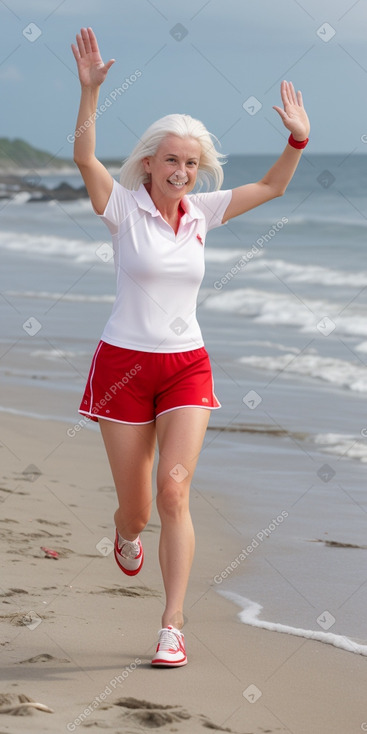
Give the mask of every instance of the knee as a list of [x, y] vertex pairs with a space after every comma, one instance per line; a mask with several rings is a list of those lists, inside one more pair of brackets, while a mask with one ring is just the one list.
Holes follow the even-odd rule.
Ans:
[[159, 486], [158, 485], [157, 498], [157, 508], [160, 515], [164, 514], [165, 516], [175, 517], [188, 509], [188, 501], [189, 487], [186, 481], [177, 484], [174, 480], [166, 481]]

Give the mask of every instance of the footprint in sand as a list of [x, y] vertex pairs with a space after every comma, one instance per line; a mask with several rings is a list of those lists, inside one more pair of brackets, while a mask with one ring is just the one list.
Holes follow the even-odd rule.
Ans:
[[46, 653], [42, 653], [28, 659], [22, 660], [16, 664], [33, 663], [46, 663], [51, 662], [64, 663], [68, 663], [71, 661], [68, 659], [62, 659], [55, 657], [50, 654]]
[[7, 495], [11, 494], [20, 495], [29, 495], [30, 493], [29, 492], [19, 491], [18, 486], [13, 489], [11, 489], [3, 487], [0, 488], [0, 494], [1, 492], [0, 501], [1, 501], [5, 500]]
[[131, 586], [129, 587], [101, 587], [101, 590], [92, 592], [90, 593], [100, 594], [104, 594], [116, 596], [135, 597], [157, 597], [161, 596], [160, 592], [154, 590], [147, 587], [141, 586]]
[[[20, 524], [19, 521], [16, 520], [11, 518], [2, 518], [0, 521], [1, 522], [5, 523], [7, 526], [9, 523]], [[4, 491], [6, 490], [2, 490], [0, 487], [0, 491]]]
[[20, 626], [18, 627], [26, 626], [32, 630], [36, 628], [43, 620], [51, 618], [54, 613], [53, 611], [40, 615], [32, 610], [28, 612], [20, 612], [16, 613], [0, 614], [0, 622], [8, 622], [14, 626]]
[[36, 518], [35, 522], [56, 527], [65, 527], [70, 525], [70, 523], [64, 521], [54, 522], [47, 519], [41, 518]]
[[23, 589], [17, 588], [11, 588], [7, 591], [2, 593], [0, 593], [0, 597], [10, 597], [16, 595], [28, 594], [29, 592]]
[[[129, 697], [127, 698], [121, 698], [114, 702], [114, 705], [121, 707], [125, 709], [123, 716], [125, 722], [133, 722], [137, 724], [140, 730], [141, 726], [149, 728], [159, 728], [169, 724], [181, 724], [185, 721], [190, 720], [189, 731], [198, 731], [197, 726], [199, 724], [205, 728], [235, 734], [233, 730], [229, 728], [223, 728], [219, 725], [216, 725], [205, 716], [201, 714], [197, 715], [192, 715], [185, 709], [178, 705], [162, 705]], [[170, 731], [180, 731], [180, 728], [176, 728]]]
[[190, 719], [191, 715], [184, 709], [176, 705], [165, 705], [155, 704], [144, 700], [140, 700], [133, 698], [121, 698], [114, 702], [117, 706], [125, 708], [124, 719], [128, 721], [133, 721], [141, 725], [151, 728], [156, 728], [161, 727], [167, 724], [182, 722], [184, 720]]

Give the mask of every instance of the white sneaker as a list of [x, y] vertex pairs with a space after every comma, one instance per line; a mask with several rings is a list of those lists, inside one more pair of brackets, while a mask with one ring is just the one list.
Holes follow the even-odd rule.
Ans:
[[159, 637], [155, 655], [150, 664], [156, 666], [175, 667], [182, 666], [187, 664], [187, 658], [185, 648], [184, 635], [177, 629], [169, 625], [167, 628], [162, 628], [159, 633]]
[[116, 528], [116, 534], [114, 548], [114, 553], [115, 559], [120, 569], [126, 574], [132, 576], [138, 574], [143, 564], [144, 556], [143, 548], [139, 537], [134, 541], [121, 540], [121, 539]]

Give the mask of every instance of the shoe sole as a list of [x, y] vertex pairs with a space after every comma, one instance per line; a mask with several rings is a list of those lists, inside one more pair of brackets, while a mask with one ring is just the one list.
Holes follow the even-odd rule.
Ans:
[[187, 657], [184, 661], [171, 662], [160, 660], [156, 660], [158, 661], [152, 660], [150, 664], [154, 667], [180, 667], [186, 665], [188, 662]]
[[120, 562], [117, 556], [116, 548], [114, 548], [114, 555], [116, 562], [120, 569], [124, 573], [129, 576], [133, 576], [138, 574], [140, 571], [142, 567], [144, 559], [144, 552], [142, 548], [142, 554], [140, 566], [135, 570], [129, 570], [123, 567]]

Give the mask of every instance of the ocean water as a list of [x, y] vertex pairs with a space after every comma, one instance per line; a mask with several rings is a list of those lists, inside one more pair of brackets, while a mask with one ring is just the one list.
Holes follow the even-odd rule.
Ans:
[[[268, 622], [326, 635], [344, 635], [365, 644], [367, 638], [363, 612], [366, 602], [366, 542], [367, 382], [367, 261], [366, 254], [367, 210], [365, 156], [314, 156], [305, 154], [286, 195], [233, 220], [208, 235], [206, 249], [206, 272], [199, 299], [198, 316], [212, 363], [217, 394], [223, 407], [213, 414], [194, 485], [216, 495], [226, 522], [233, 523], [239, 535], [239, 555], [283, 511], [289, 514], [240, 560], [226, 559], [235, 566], [227, 573], [219, 569], [216, 583], [220, 591], [244, 600], [246, 624], [258, 619], [260, 606]], [[0, 410], [5, 421], [7, 411], [64, 420], [66, 430], [80, 421], [77, 410], [93, 352], [114, 302], [114, 264], [104, 259], [102, 244], [110, 241], [107, 228], [94, 216], [89, 201], [27, 203], [27, 194], [19, 194], [13, 202], [0, 201], [0, 249], [1, 253]], [[235, 157], [226, 164], [224, 189], [259, 180], [274, 161], [267, 156]], [[77, 186], [82, 183], [78, 174], [43, 179], [50, 186], [65, 180]], [[266, 453], [259, 451], [259, 434], [266, 443]]]

